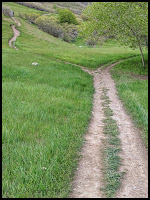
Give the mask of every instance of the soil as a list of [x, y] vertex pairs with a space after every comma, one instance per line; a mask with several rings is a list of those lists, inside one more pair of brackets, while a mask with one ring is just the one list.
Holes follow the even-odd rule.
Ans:
[[143, 80], [147, 80], [148, 79], [148, 75], [141, 75], [133, 74], [132, 72], [131, 76], [135, 78]]
[[[12, 37], [9, 41], [9, 46], [13, 48], [12, 42], [15, 42], [17, 38], [20, 34], [20, 33], [16, 28], [14, 24], [13, 23], [12, 27], [14, 34], [13, 39]], [[20, 22], [13, 17], [12, 18], [17, 25], [20, 26], [21, 25]], [[17, 50], [19, 49], [15, 46], [13, 47]]]
[[146, 148], [141, 138], [140, 131], [135, 126], [131, 118], [126, 112], [121, 101], [119, 100], [116, 89], [115, 84], [110, 74], [109, 69], [115, 66], [118, 62], [109, 66], [102, 71], [100, 67], [94, 71], [86, 69], [80, 66], [83, 70], [87, 72], [93, 76], [95, 92], [94, 95], [92, 116], [87, 133], [85, 135], [85, 141], [81, 153], [81, 159], [78, 165], [74, 179], [72, 183], [72, 190], [70, 196], [72, 198], [105, 198], [105, 197], [102, 191], [103, 185], [102, 157], [101, 152], [101, 148], [103, 148], [103, 139], [105, 139], [105, 136], [103, 132], [103, 128], [104, 124], [101, 122], [104, 118], [104, 114], [102, 109], [101, 100], [102, 91], [103, 87], [108, 88], [108, 95], [111, 102], [110, 107], [113, 112], [113, 119], [116, 120], [120, 132], [120, 136], [122, 152], [120, 154], [122, 161], [122, 165], [119, 170], [126, 172], [122, 180], [121, 185], [115, 198], [148, 198], [148, 153]]

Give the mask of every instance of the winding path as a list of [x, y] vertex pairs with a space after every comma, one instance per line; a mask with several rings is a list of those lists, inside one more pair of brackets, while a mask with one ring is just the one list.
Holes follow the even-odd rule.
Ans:
[[[104, 125], [101, 121], [104, 119], [104, 115], [101, 104], [102, 102], [101, 98], [102, 92], [103, 87], [109, 89], [108, 94], [109, 98], [111, 102], [110, 107], [113, 112], [113, 117], [116, 121], [120, 132], [120, 136], [122, 152], [120, 155], [122, 162], [121, 171], [127, 172], [122, 181], [121, 186], [115, 198], [148, 198], [148, 154], [147, 150], [144, 145], [140, 135], [140, 131], [136, 128], [131, 119], [124, 109], [122, 102], [119, 100], [116, 89], [115, 84], [110, 74], [109, 69], [119, 63], [119, 61], [109, 66], [102, 71], [100, 67], [96, 70], [90, 70], [78, 65], [74, 65], [81, 68], [93, 76], [95, 92], [94, 95], [92, 118], [87, 132], [85, 135], [85, 142], [82, 148], [81, 157], [74, 179], [72, 183], [72, 190], [70, 196], [72, 198], [105, 198], [103, 193], [101, 189], [103, 188], [103, 180], [102, 161], [101, 148], [103, 148], [103, 140], [105, 137], [103, 130]], [[65, 63], [71, 64], [73, 63], [66, 62]]]
[[[16, 49], [17, 50], [19, 49], [17, 47], [12, 45], [12, 42], [15, 42], [17, 38], [20, 34], [20, 31], [17, 30], [14, 24], [13, 23], [12, 27], [14, 34], [14, 35], [9, 41], [9, 46]], [[20, 22], [13, 17], [12, 18], [17, 25], [18, 26], [22, 25], [21, 24]]]
[[[119, 62], [113, 64], [102, 70], [99, 68], [96, 70], [89, 70], [82, 66], [76, 65], [68, 62], [64, 62], [66, 63], [77, 66], [81, 68], [88, 73], [93, 76], [95, 90], [93, 104], [92, 116], [87, 133], [85, 135], [85, 140], [84, 144], [82, 148], [81, 157], [74, 179], [72, 183], [72, 190], [70, 196], [72, 198], [105, 198], [103, 193], [101, 189], [103, 188], [103, 180], [102, 161], [101, 148], [103, 148], [103, 141], [105, 137], [103, 130], [104, 125], [102, 121], [104, 118], [104, 113], [102, 107], [102, 102], [101, 98], [103, 91], [104, 87], [108, 89], [108, 95], [111, 102], [110, 107], [113, 112], [113, 117], [116, 121], [119, 128], [120, 134], [120, 138], [122, 147], [122, 151], [120, 155], [122, 159], [122, 165], [120, 170], [127, 173], [122, 181], [121, 186], [115, 198], [148, 198], [148, 153], [142, 140], [140, 136], [140, 132], [134, 125], [130, 117], [126, 112], [121, 101], [119, 100], [116, 89], [115, 84], [110, 74], [109, 69], [119, 63]], [[17, 40], [16, 39], [20, 34], [20, 33], [13, 24], [12, 27], [14, 34], [13, 38], [9, 40], [9, 45], [13, 48], [12, 42]], [[20, 22], [13, 17], [13, 19], [18, 26], [21, 26]]]
[[[100, 67], [96, 70], [89, 70], [82, 66], [63, 61], [60, 61], [66, 63], [80, 67], [83, 70], [93, 76], [95, 92], [94, 95], [92, 116], [87, 133], [85, 135], [85, 140], [84, 144], [82, 148], [81, 157], [74, 179], [72, 183], [72, 190], [70, 196], [72, 198], [105, 198], [102, 189], [104, 184], [103, 181], [103, 173], [102, 169], [103, 165], [101, 150], [103, 147], [103, 141], [106, 137], [103, 131], [104, 125], [102, 121], [104, 118], [104, 113], [102, 107], [102, 102], [101, 98], [103, 91], [104, 87], [108, 89], [108, 95], [111, 102], [110, 107], [113, 112], [113, 117], [116, 121], [120, 132], [120, 138], [122, 147], [122, 151], [120, 155], [122, 160], [122, 165], [120, 170], [127, 173], [122, 181], [121, 186], [115, 198], [148, 198], [148, 153], [142, 140], [140, 136], [140, 132], [134, 125], [129, 115], [125, 111], [121, 101], [119, 100], [116, 89], [115, 84], [110, 74], [109, 69], [117, 64], [123, 61], [120, 61], [109, 66], [102, 71]], [[9, 44], [12, 48], [12, 42], [17, 40], [15, 39], [21, 34], [16, 28], [14, 24], [12, 27], [14, 34], [13, 38], [9, 40]], [[18, 26], [21, 26], [20, 22], [13, 17], [13, 19]], [[15, 47], [16, 51], [18, 49]]]

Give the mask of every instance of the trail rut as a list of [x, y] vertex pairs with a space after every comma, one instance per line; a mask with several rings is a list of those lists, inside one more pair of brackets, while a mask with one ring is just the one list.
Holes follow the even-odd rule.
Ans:
[[[20, 31], [17, 30], [14, 24], [13, 23], [12, 27], [14, 34], [14, 35], [9, 41], [9, 46], [13, 48], [12, 42], [15, 42], [18, 36], [20, 35]], [[19, 26], [22, 24], [20, 22], [13, 17], [12, 18], [17, 25]], [[13, 47], [17, 50], [19, 49], [15, 46]]]
[[121, 183], [121, 186], [117, 193], [116, 198], [148, 198], [148, 153], [142, 140], [140, 135], [140, 131], [136, 128], [130, 117], [126, 112], [121, 101], [119, 99], [116, 89], [115, 84], [110, 74], [109, 69], [117, 64], [123, 61], [120, 61], [109, 66], [104, 70], [98, 69], [94, 71], [85, 69], [84, 67], [80, 66], [83, 70], [87, 72], [93, 76], [95, 90], [93, 104], [92, 116], [87, 133], [85, 135], [85, 141], [81, 153], [81, 159], [78, 166], [74, 179], [72, 183], [72, 190], [70, 196], [72, 198], [105, 198], [105, 197], [101, 189], [103, 188], [103, 182], [102, 159], [101, 150], [103, 147], [103, 139], [106, 137], [103, 133], [103, 125], [102, 121], [104, 118], [104, 114], [102, 109], [101, 100], [102, 91], [103, 87], [109, 89], [108, 94], [110, 101], [111, 101], [110, 106], [113, 112], [113, 117], [116, 121], [120, 132], [120, 136], [122, 152], [120, 156], [122, 160], [122, 165], [120, 170], [126, 172], [124, 178]]

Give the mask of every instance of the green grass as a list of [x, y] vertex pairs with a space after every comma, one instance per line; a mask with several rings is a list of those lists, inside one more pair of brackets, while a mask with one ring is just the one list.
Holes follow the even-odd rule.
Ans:
[[142, 71], [142, 66], [141, 57], [133, 58], [127, 60], [117, 65], [113, 68], [111, 69], [111, 73], [115, 81], [118, 93], [119, 96], [128, 112], [129, 113], [130, 113], [136, 125], [140, 128], [142, 132], [142, 136], [144, 139], [146, 145], [148, 148], [148, 81], [147, 79], [143, 80], [138, 78], [135, 78], [131, 75], [133, 74], [142, 75], [147, 75], [148, 67], [148, 58], [146, 53], [144, 56], [145, 57], [146, 69]]
[[[25, 20], [18, 17], [19, 12], [35, 12], [42, 14], [43, 12], [28, 8], [8, 1], [5, 5], [10, 7], [15, 13], [15, 17], [21, 22], [21, 26], [16, 28], [20, 30], [20, 35], [14, 45], [20, 49], [17, 51], [8, 46], [9, 39], [14, 35], [10, 25], [15, 22], [2, 21], [2, 103], [2, 158], [2, 168], [3, 172], [2, 180], [3, 184], [2, 191], [3, 198], [32, 198], [30, 197], [39, 198], [64, 198], [68, 197], [71, 187], [72, 178], [79, 158], [78, 154], [83, 143], [83, 136], [87, 128], [91, 113], [93, 92], [94, 92], [92, 77], [77, 67], [56, 61], [58, 59], [86, 66], [92, 68], [96, 68], [102, 65], [112, 63], [124, 58], [139, 54], [137, 50], [134, 51], [128, 48], [113, 46], [111, 42], [102, 48], [90, 48], [86, 47], [82, 48], [62, 41], [47, 34], [38, 29], [36, 25], [30, 24]], [[37, 66], [32, 66], [33, 61], [40, 64]]]
[[[81, 48], [75, 45], [70, 44], [57, 39], [39, 30], [38, 31], [36, 25], [30, 26], [32, 25], [25, 24], [24, 20], [20, 20], [24, 26], [28, 26], [28, 30], [30, 30], [30, 33], [31, 37], [30, 37], [26, 35], [25, 34], [20, 37], [20, 40], [18, 37], [18, 48], [22, 49], [27, 48], [21, 42], [21, 37], [25, 39], [26, 37], [26, 43], [31, 41], [34, 33], [35, 33], [36, 37], [35, 44], [37, 47], [40, 41], [40, 48], [37, 48], [36, 51], [37, 54], [41, 54], [41, 53], [45, 55], [45, 57], [50, 58], [60, 59], [60, 60], [72, 62], [72, 63], [82, 65], [91, 68], [96, 68], [102, 65], [115, 62], [121, 59], [135, 55], [136, 55], [137, 51], [130, 51], [126, 50], [123, 48], [121, 52], [121, 54], [119, 48], [115, 47], [113, 48], [115, 49], [111, 49], [107, 47], [102, 49], [98, 48], [93, 48], [81, 47]], [[43, 37], [44, 35], [45, 41], [43, 40], [41, 44], [41, 40]]]
[[5, 6], [5, 5], [11, 8], [14, 12], [14, 17], [17, 17], [19, 13], [27, 13], [25, 12], [33, 13], [33, 12], [38, 14], [42, 14], [40, 15], [45, 14], [49, 12], [43, 11], [42, 11], [31, 8], [26, 7], [13, 2], [2, 2], [3, 5]]
[[[72, 171], [76, 165], [77, 154], [83, 141], [82, 136], [86, 130], [90, 116], [93, 88], [91, 77], [79, 69], [75, 69], [69, 65], [45, 61], [44, 57], [38, 57], [39, 67], [30, 65], [37, 57], [33, 54], [29, 56], [27, 52], [23, 53], [17, 52], [9, 52], [9, 60], [7, 50], [7, 57], [4, 51], [3, 62], [3, 105], [2, 109], [3, 113], [3, 135], [2, 139], [3, 147], [3, 197], [27, 198], [30, 197], [63, 197], [68, 194], [71, 180]], [[47, 167], [46, 171], [42, 171], [42, 167]]]
[[[37, 55], [36, 50], [38, 47], [36, 38], [32, 37], [32, 42], [28, 43], [26, 39], [26, 45], [31, 50], [25, 49], [16, 51], [8, 46], [8, 40], [13, 35], [8, 22], [3, 20], [3, 47], [2, 64], [3, 68], [2, 72], [2, 95], [2, 128], [3, 126], [2, 144], [3, 152], [2, 150], [3, 185], [2, 194], [4, 198], [25, 198], [34, 197], [39, 198], [54, 197], [65, 197], [69, 194], [71, 181], [78, 159], [78, 153], [83, 142], [83, 136], [88, 125], [92, 105], [93, 85], [92, 77], [77, 67], [57, 62], [47, 58], [42, 53]], [[39, 62], [39, 66], [33, 66], [31, 62]], [[29, 37], [27, 33], [23, 33], [23, 29], [21, 34]], [[42, 169], [46, 166], [46, 170]]]
[[114, 198], [117, 191], [120, 186], [121, 182], [121, 178], [123, 177], [124, 172], [120, 172], [119, 169], [121, 165], [121, 159], [119, 155], [119, 154], [121, 150], [121, 143], [119, 137], [118, 138], [119, 132], [118, 127], [116, 121], [112, 119], [113, 113], [109, 106], [110, 103], [109, 98], [107, 95], [107, 93], [108, 89], [104, 88], [103, 89], [103, 94], [101, 99], [103, 100], [102, 106], [103, 106], [104, 113], [105, 119], [103, 120], [104, 126], [104, 133], [107, 136], [104, 143], [103, 156], [103, 162], [104, 182], [104, 186], [102, 190], [103, 190], [106, 197], [107, 198]]
[[[30, 43], [36, 47], [36, 51], [37, 55], [43, 54], [45, 57], [59, 59], [81, 65], [91, 68], [96, 68], [100, 66], [113, 63], [120, 60], [129, 57], [140, 54], [138, 50], [133, 50], [129, 48], [121, 47], [116, 43], [112, 46], [112, 42], [110, 41], [105, 45], [101, 48], [88, 48], [87, 46], [83, 47], [80, 48], [79, 46], [70, 44], [66, 42], [64, 42], [57, 38], [55, 38], [45, 33], [38, 29], [36, 25], [28, 24], [26, 20], [20, 19], [17, 14], [21, 11], [21, 8], [25, 9], [25, 12], [28, 12], [29, 7], [26, 7], [19, 5], [15, 3], [9, 2], [8, 5], [16, 14], [15, 15], [20, 21], [22, 25], [18, 29], [22, 32], [20, 36], [17, 40], [16, 45], [20, 50], [27, 50], [32, 52], [32, 48], [30, 48]], [[32, 42], [34, 37], [34, 43]], [[18, 7], [18, 5], [20, 10], [19, 12]], [[110, 47], [109, 45], [110, 42]]]

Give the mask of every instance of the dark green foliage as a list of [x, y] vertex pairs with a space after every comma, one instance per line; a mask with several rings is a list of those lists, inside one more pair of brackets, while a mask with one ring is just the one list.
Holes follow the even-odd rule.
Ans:
[[38, 26], [41, 29], [47, 33], [55, 37], [58, 37], [62, 39], [67, 42], [69, 42], [74, 41], [78, 34], [78, 32], [76, 26], [72, 24], [66, 24], [68, 23], [63, 24], [63, 26], [59, 24], [58, 24], [56, 20], [52, 20], [51, 18], [47, 18], [46, 16], [42, 16], [38, 18], [37, 19], [35, 22]]
[[97, 44], [97, 40], [94, 38], [96, 37], [90, 36], [86, 39], [86, 44], [92, 46], [96, 45]]
[[78, 23], [75, 16], [70, 10], [66, 9], [59, 9], [58, 13], [59, 17], [60, 23], [64, 23], [75, 24], [77, 25]]
[[41, 17], [39, 17], [35, 22], [38, 26], [38, 27], [47, 33], [55, 37], [61, 37], [62, 39], [64, 32], [62, 26], [58, 24], [53, 20], [51, 20], [43, 16]]
[[63, 40], [67, 42], [75, 41], [75, 40], [78, 35], [78, 31], [76, 26], [72, 24], [68, 24], [66, 23], [64, 24], [63, 25], [64, 35], [63, 36]]
[[34, 13], [23, 13], [25, 14], [19, 13], [19, 16], [22, 18], [24, 18], [28, 20], [29, 22], [34, 23], [35, 23], [35, 20], [41, 15]]

